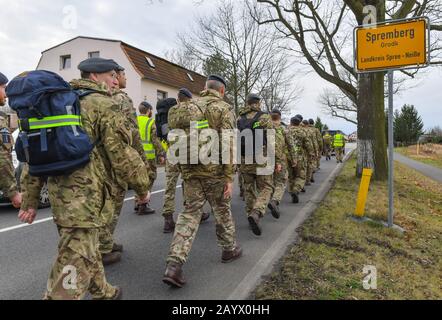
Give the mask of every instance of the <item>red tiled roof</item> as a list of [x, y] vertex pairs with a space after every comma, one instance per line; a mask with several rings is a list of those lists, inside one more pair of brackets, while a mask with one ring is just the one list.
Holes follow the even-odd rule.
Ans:
[[[164, 59], [146, 52], [122, 42], [121, 47], [135, 68], [143, 78], [164, 84], [179, 89], [185, 87], [195, 94], [199, 94], [204, 88], [206, 80], [206, 77], [177, 65]], [[152, 68], [145, 57], [150, 58], [156, 68]], [[188, 74], [192, 77], [194, 81], [189, 78]]]

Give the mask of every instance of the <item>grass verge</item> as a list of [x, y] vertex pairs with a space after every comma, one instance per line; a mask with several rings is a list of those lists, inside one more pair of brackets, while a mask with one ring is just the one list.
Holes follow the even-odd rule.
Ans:
[[[357, 193], [360, 181], [354, 177], [356, 162], [353, 158], [346, 165], [330, 193], [317, 211], [299, 230], [300, 239], [280, 262], [276, 270], [255, 290], [254, 297], [259, 300], [318, 300], [431, 299], [442, 299], [442, 185], [398, 163], [395, 170], [396, 192], [396, 223], [407, 230], [404, 234], [382, 227], [375, 223], [358, 223], [349, 218], [355, 207]], [[372, 182], [367, 205], [367, 217], [378, 220], [385, 220], [388, 212], [388, 191], [386, 183]], [[378, 274], [378, 289], [369, 291], [363, 289], [364, 266], [376, 266]]]

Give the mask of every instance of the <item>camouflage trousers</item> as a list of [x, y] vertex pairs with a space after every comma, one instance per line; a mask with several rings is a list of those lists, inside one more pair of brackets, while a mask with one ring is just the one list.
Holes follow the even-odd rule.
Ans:
[[331, 145], [325, 144], [324, 147], [324, 156], [328, 158], [332, 157], [331, 156]]
[[153, 188], [153, 186], [157, 178], [157, 167], [156, 160], [148, 160], [149, 164], [149, 169], [148, 167], [149, 173], [149, 180], [148, 191], [152, 192]]
[[175, 199], [178, 180], [181, 173], [180, 172], [179, 165], [172, 165], [167, 161], [166, 168], [166, 187], [164, 199], [163, 217], [172, 216], [175, 212], [176, 208], [175, 203]]
[[112, 299], [116, 293], [116, 288], [112, 286], [107, 282], [103, 265], [98, 247], [98, 229], [93, 229], [65, 228], [59, 227], [59, 231], [60, 239], [58, 249], [58, 255], [56, 261], [53, 266], [48, 281], [44, 300], [82, 300], [89, 291], [93, 299], [98, 299], [103, 300]]
[[322, 149], [319, 153], [318, 151], [317, 161], [317, 165], [316, 168], [319, 169], [320, 169], [321, 165], [322, 153]]
[[316, 170], [316, 165], [317, 163], [315, 158], [314, 157], [310, 157], [307, 159], [306, 166], [306, 183], [310, 183]]
[[246, 205], [246, 212], [249, 217], [254, 210], [258, 211], [261, 217], [264, 217], [266, 213], [267, 207], [271, 199], [274, 192], [273, 179], [273, 175], [265, 176], [247, 173], [242, 173], [244, 184], [245, 197]]
[[114, 244], [114, 235], [121, 213], [123, 207], [126, 194], [126, 190], [122, 188], [118, 187], [114, 195], [113, 201], [115, 209], [114, 213], [108, 224], [103, 227], [99, 231], [99, 249], [101, 254], [107, 254], [112, 252]]
[[288, 177], [289, 173], [288, 172], [288, 166], [286, 162], [282, 167], [282, 171], [279, 173], [274, 172], [273, 178], [274, 192], [272, 197], [271, 200], [276, 200], [279, 204], [282, 200], [287, 187]]
[[224, 189], [226, 184], [224, 179], [210, 179], [206, 178], [202, 179], [193, 178], [184, 181], [184, 186], [185, 210], [179, 215], [167, 262], [170, 263], [186, 264], [187, 260], [198, 231], [203, 213], [202, 209], [206, 201], [210, 202], [216, 221], [216, 233], [219, 245], [223, 250], [232, 251], [236, 246], [236, 230], [234, 221], [231, 210], [231, 199], [224, 199]]
[[337, 161], [341, 162], [342, 160], [343, 162], [344, 152], [344, 147], [336, 147], [335, 149], [336, 153], [336, 157]]
[[289, 185], [288, 189], [289, 193], [293, 193], [298, 194], [305, 188], [306, 180], [306, 163], [301, 161], [296, 168], [290, 168], [289, 173]]

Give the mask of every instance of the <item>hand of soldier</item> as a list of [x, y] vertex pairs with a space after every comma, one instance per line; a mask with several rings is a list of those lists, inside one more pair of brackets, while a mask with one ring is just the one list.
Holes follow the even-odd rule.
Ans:
[[35, 221], [37, 215], [37, 211], [35, 209], [29, 208], [28, 210], [24, 211], [25, 210], [20, 210], [19, 216], [18, 216], [21, 222], [31, 224]]
[[139, 205], [149, 204], [150, 202], [151, 197], [151, 193], [150, 192], [143, 198], [140, 197], [138, 201], [137, 202], [138, 206]]
[[164, 165], [166, 162], [166, 160], [164, 156], [160, 156], [159, 159], [159, 161], [160, 165]]
[[276, 164], [275, 171], [277, 173], [283, 172], [282, 171], [282, 165], [280, 164]]
[[17, 192], [14, 196], [10, 199], [14, 208], [19, 209], [21, 207], [22, 201], [22, 194]]
[[229, 199], [232, 198], [233, 194], [233, 183], [229, 182], [228, 182], [225, 187], [224, 190], [224, 197], [225, 199]]

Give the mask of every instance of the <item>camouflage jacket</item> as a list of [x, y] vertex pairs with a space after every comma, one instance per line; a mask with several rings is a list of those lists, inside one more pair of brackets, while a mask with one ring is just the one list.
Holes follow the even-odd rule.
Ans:
[[[10, 143], [4, 143], [2, 138], [0, 135], [0, 176], [1, 174], [0, 183], [0, 190], [9, 198], [14, 196], [18, 192], [14, 172], [14, 168], [12, 162], [11, 154], [12, 148], [12, 138], [9, 134]], [[8, 129], [7, 120], [0, 116], [0, 130], [4, 129]]]
[[294, 146], [293, 145], [289, 135], [288, 129], [284, 127], [281, 123], [277, 124], [274, 123], [274, 124], [276, 131], [276, 138], [283, 151], [282, 153], [283, 159], [282, 157], [283, 164], [287, 165], [291, 165], [293, 163], [293, 159], [297, 159], [298, 155]]
[[316, 135], [316, 139], [319, 147], [319, 152], [322, 153], [322, 151], [324, 148], [324, 143], [321, 131], [317, 128], [313, 126], [310, 126], [313, 128]]
[[[217, 131], [222, 142], [222, 130], [234, 130], [236, 127], [234, 114], [230, 105], [226, 103], [218, 92], [213, 90], [207, 90], [202, 92], [199, 99], [192, 101], [197, 106], [204, 115], [203, 119], [208, 121], [210, 129]], [[222, 154], [222, 150], [220, 145], [220, 159], [218, 164], [200, 165], [187, 165], [181, 166], [182, 174], [184, 179], [197, 178], [209, 178], [224, 179], [229, 182], [233, 182], [234, 176], [234, 162], [233, 160], [234, 148], [233, 144], [230, 144], [230, 161], [226, 164], [222, 164], [221, 159], [227, 155]], [[199, 120], [200, 115], [196, 114], [195, 121]]]
[[318, 154], [319, 146], [316, 135], [315, 128], [314, 128], [309, 125], [310, 126], [302, 126], [302, 128], [306, 131], [308, 136], [312, 143], [315, 155]]
[[[282, 140], [278, 139], [278, 135], [273, 122], [269, 114], [264, 114], [259, 118], [260, 128], [268, 131], [271, 130], [275, 130], [276, 135], [275, 146], [270, 145], [271, 141], [267, 141], [267, 148], [271, 147], [275, 147], [275, 164], [283, 164], [285, 155], [284, 154], [284, 146]], [[245, 116], [249, 119], [253, 119], [257, 114], [257, 113], [262, 111], [258, 105], [243, 106], [239, 111], [239, 116], [241, 117]], [[257, 168], [261, 167], [265, 167], [265, 165], [251, 164], [244, 164], [244, 160], [241, 166], [240, 171], [244, 173], [256, 174]]]
[[300, 126], [291, 126], [289, 129], [289, 137], [293, 146], [294, 146], [296, 151], [298, 155], [294, 162], [304, 162], [308, 160], [308, 157], [311, 157], [315, 155], [314, 150], [311, 139], [309, 137], [305, 129]]
[[121, 90], [118, 90], [113, 93], [113, 99], [117, 102], [120, 107], [121, 112], [125, 118], [129, 121], [129, 125], [131, 126], [133, 143], [132, 147], [137, 150], [146, 166], [148, 169], [149, 164], [145, 154], [139, 131], [137, 119], [137, 115], [135, 111], [132, 99], [128, 95], [127, 93]]
[[[48, 182], [49, 194], [55, 223], [59, 226], [69, 228], [95, 228], [103, 226], [109, 222], [115, 210], [113, 199], [115, 195], [114, 178], [118, 181], [125, 181], [139, 196], [143, 197], [147, 194], [148, 186], [148, 178], [145, 166], [138, 152], [131, 147], [133, 143], [131, 129], [126, 120], [121, 114], [119, 105], [112, 99], [106, 86], [87, 80], [77, 80], [70, 83], [74, 89], [92, 90], [96, 92], [83, 98], [81, 102], [81, 112], [83, 128], [96, 145], [91, 154], [91, 161], [87, 166], [69, 175], [49, 178]], [[25, 191], [22, 209], [37, 208], [39, 195], [43, 180], [24, 173], [21, 180], [25, 185]]]

